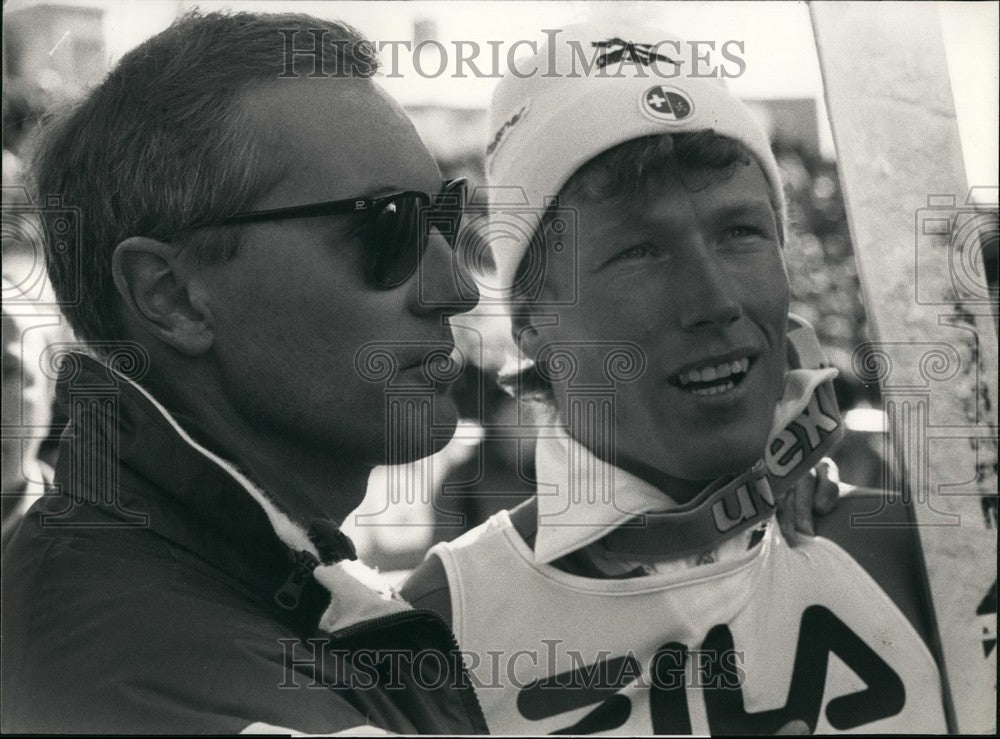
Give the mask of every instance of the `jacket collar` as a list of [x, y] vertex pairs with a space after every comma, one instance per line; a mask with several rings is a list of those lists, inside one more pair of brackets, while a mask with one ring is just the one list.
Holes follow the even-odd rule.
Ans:
[[[719, 543], [705, 540], [708, 535], [724, 540], [736, 535], [755, 522], [751, 517], [723, 532], [717, 530], [709, 506], [732, 506], [725, 498], [731, 494], [735, 499], [740, 487], [746, 486], [745, 498], [763, 515], [769, 514], [773, 504], [773, 495], [767, 483], [779, 494], [814, 465], [819, 453], [827, 450], [840, 439], [835, 435], [824, 436], [820, 445], [805, 454], [778, 479], [768, 470], [767, 481], [762, 482], [764, 466], [757, 467], [731, 480], [723, 478], [712, 483], [689, 504], [680, 506], [659, 489], [624, 470], [599, 459], [585, 447], [566, 433], [558, 423], [553, 423], [554, 432], [538, 440], [536, 450], [538, 522], [534, 553], [536, 563], [549, 563], [615, 532], [625, 532], [623, 525], [640, 515], [655, 512], [671, 515], [646, 517], [648, 523], [655, 519], [675, 529], [677, 542], [664, 542], [664, 551], [674, 546], [678, 555], [693, 552], [696, 545], [706, 550]], [[774, 448], [775, 441], [815, 406], [817, 395], [832, 396], [831, 382], [838, 370], [824, 369], [794, 369], [789, 372], [784, 394], [777, 406], [767, 448]], [[627, 537], [632, 545], [638, 543], [637, 530]]]
[[[143, 526], [229, 573], [273, 605], [275, 594], [295, 578], [295, 586], [304, 583], [303, 608], [298, 616], [314, 627], [318, 621], [345, 626], [374, 613], [398, 610], [391, 590], [370, 579], [358, 590], [358, 571], [366, 569], [356, 559], [352, 542], [335, 526], [327, 521], [298, 522], [233, 464], [199, 443], [139, 381], [141, 373], [133, 372], [131, 377], [87, 355], [68, 353], [56, 393], [70, 416], [69, 444], [59, 459], [60, 478], [80, 484], [99, 484], [103, 488], [77, 491], [126, 526]], [[336, 614], [330, 612], [331, 588], [339, 583], [342, 591]]]

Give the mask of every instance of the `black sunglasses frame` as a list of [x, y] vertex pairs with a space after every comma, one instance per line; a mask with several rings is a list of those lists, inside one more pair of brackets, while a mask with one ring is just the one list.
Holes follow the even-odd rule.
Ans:
[[[441, 192], [433, 195], [420, 191], [401, 191], [373, 197], [352, 198], [265, 210], [240, 212], [221, 221], [219, 225], [236, 225], [351, 214], [367, 214], [370, 218], [366, 225], [365, 258], [366, 279], [376, 288], [389, 289], [400, 286], [410, 278], [422, 259], [428, 241], [430, 224], [437, 224], [441, 233], [453, 249], [455, 245], [459, 222], [465, 207], [467, 182], [464, 178], [443, 181]], [[389, 224], [378, 233], [378, 219], [389, 212], [397, 213], [397, 232], [390, 233]], [[426, 214], [442, 213], [447, 215], [441, 223], [424, 218]], [[386, 240], [408, 239], [406, 244], [386, 245]], [[404, 206], [416, 203], [416, 214]], [[398, 233], [399, 222], [406, 228], [407, 233]], [[416, 215], [416, 223], [403, 223], [406, 218], [412, 219]], [[390, 211], [392, 205], [398, 206]]]

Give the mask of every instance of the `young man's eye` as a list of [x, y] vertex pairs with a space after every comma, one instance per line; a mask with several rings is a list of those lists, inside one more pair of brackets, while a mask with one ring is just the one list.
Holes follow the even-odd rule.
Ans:
[[656, 258], [660, 256], [662, 250], [647, 242], [630, 247], [620, 252], [612, 258], [611, 262], [620, 261], [632, 261], [650, 258]]
[[755, 252], [774, 241], [774, 234], [766, 227], [759, 225], [749, 223], [728, 227], [719, 245], [724, 250], [738, 253]]
[[762, 238], [766, 237], [767, 235], [761, 228], [753, 225], [741, 225], [730, 228], [729, 235], [730, 237], [735, 239]]

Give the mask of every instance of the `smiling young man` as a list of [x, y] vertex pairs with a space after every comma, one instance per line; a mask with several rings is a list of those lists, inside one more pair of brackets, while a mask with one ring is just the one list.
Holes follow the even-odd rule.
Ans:
[[[454, 349], [448, 317], [469, 307], [458, 300], [449, 230], [421, 228], [423, 214], [454, 224], [461, 212], [461, 187], [442, 184], [439, 170], [402, 109], [370, 79], [376, 64], [360, 36], [347, 26], [302, 15], [193, 13], [127, 54], [98, 88], [45, 132], [36, 166], [50, 280], [81, 343], [79, 353], [55, 346], [43, 368], [61, 365], [60, 395], [70, 415], [55, 476], [56, 492], [36, 504], [14, 533], [3, 558], [2, 727], [6, 732], [221, 733], [280, 728], [287, 733], [481, 733], [485, 728], [476, 700], [454, 659], [454, 637], [434, 614], [416, 612], [356, 566], [352, 545], [338, 527], [364, 497], [371, 468], [429, 454], [430, 421], [443, 439], [454, 429], [457, 414], [436, 373], [424, 368]], [[424, 424], [387, 418], [385, 386], [359, 370], [359, 358], [372, 346], [381, 348], [398, 395], [434, 396]], [[309, 78], [313, 60], [306, 54], [289, 79], [285, 43], [290, 28], [311, 41], [321, 29], [327, 64], [339, 64], [340, 76]], [[429, 651], [440, 680], [410, 660]]]
[[[530, 226], [494, 245], [500, 283], [510, 288], [514, 339], [534, 367], [520, 378], [520, 390], [543, 391], [552, 419], [537, 434], [535, 499], [434, 550], [402, 590], [411, 602], [448, 616], [469, 664], [492, 733], [718, 734], [944, 730], [940, 680], [911, 602], [900, 604], [835, 542], [817, 536], [792, 549], [777, 531], [774, 508], [839, 439], [840, 422], [828, 369], [811, 327], [788, 314], [789, 288], [782, 251], [786, 238], [781, 176], [766, 138], [749, 113], [720, 83], [650, 52], [669, 38], [658, 30], [607, 26], [566, 28], [537, 54], [547, 75], [503, 80], [494, 95], [490, 118], [496, 133], [487, 163], [496, 220], [527, 219]], [[579, 71], [579, 51], [618, 45], [622, 53], [585, 73]]]

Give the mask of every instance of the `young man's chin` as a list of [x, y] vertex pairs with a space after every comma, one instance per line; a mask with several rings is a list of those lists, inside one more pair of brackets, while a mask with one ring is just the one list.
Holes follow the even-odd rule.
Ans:
[[[721, 434], [705, 439], [700, 444], [692, 437], [675, 458], [675, 476], [691, 480], [714, 480], [723, 475], [740, 474], [752, 467], [763, 456], [766, 443], [766, 434], [758, 434], [752, 432], [737, 434]], [[758, 435], [760, 443], [756, 443]]]
[[753, 454], [749, 453], [734, 453], [728, 454], [724, 453], [719, 455], [708, 457], [703, 464], [692, 470], [692, 474], [688, 475], [689, 479], [702, 480], [713, 480], [726, 475], [738, 475], [744, 473], [756, 463], [761, 457], [760, 453]]

